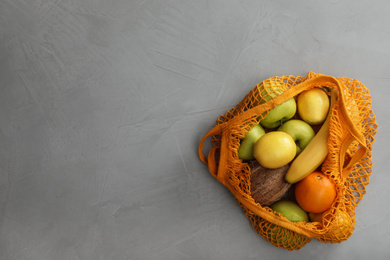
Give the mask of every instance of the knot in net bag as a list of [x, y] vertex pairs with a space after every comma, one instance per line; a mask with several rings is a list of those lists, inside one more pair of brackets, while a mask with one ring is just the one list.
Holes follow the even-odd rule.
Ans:
[[[334, 77], [310, 72], [307, 77], [281, 76], [272, 77], [258, 84], [234, 107], [218, 118], [216, 124], [202, 139], [199, 145], [199, 158], [207, 165], [210, 172], [216, 179], [230, 190], [250, 221], [254, 230], [262, 237], [277, 247], [293, 250], [298, 250], [315, 238], [321, 242], [328, 243], [338, 243], [346, 240], [351, 236], [355, 226], [355, 209], [363, 197], [372, 171], [372, 146], [378, 126], [375, 121], [375, 116], [371, 108], [371, 97], [368, 89], [358, 80], [341, 77]], [[238, 150], [240, 142], [254, 125], [259, 123], [271, 109], [293, 97], [296, 98], [301, 92], [317, 87], [327, 90], [335, 89], [338, 93], [337, 101], [331, 109], [331, 115], [329, 127], [328, 154], [319, 169], [335, 183], [337, 192], [336, 198], [331, 207], [323, 213], [322, 222], [291, 222], [280, 214], [273, 211], [270, 207], [261, 205], [254, 200], [251, 195], [251, 169], [247, 163], [238, 157]], [[205, 140], [211, 136], [211, 148], [208, 152], [207, 158], [203, 153], [203, 147]], [[349, 221], [338, 219], [339, 214], [347, 217]]]

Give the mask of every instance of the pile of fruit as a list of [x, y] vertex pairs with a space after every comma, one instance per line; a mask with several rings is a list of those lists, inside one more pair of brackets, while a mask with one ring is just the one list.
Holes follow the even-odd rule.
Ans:
[[[253, 199], [263, 206], [268, 206], [276, 212], [293, 222], [308, 221], [322, 223], [326, 217], [324, 213], [332, 206], [337, 194], [336, 186], [328, 176], [320, 171], [321, 166], [328, 154], [327, 143], [329, 132], [329, 124], [331, 111], [338, 95], [337, 90], [316, 87], [305, 91], [277, 106], [267, 113], [265, 117], [261, 119], [259, 124], [253, 126], [241, 141], [238, 151], [239, 158], [248, 163], [251, 168], [251, 194]], [[352, 221], [346, 213], [341, 212], [335, 216], [337, 222], [343, 222], [347, 230], [333, 230], [333, 233], [341, 232], [345, 234], [352, 225]], [[292, 192], [294, 196], [285, 196]]]

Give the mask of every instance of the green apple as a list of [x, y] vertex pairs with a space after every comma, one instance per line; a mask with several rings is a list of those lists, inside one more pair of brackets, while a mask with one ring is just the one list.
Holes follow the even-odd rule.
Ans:
[[[293, 201], [285, 200], [281, 200], [274, 203], [269, 207], [273, 210], [281, 214], [289, 220], [293, 222], [308, 222], [309, 220], [308, 215], [298, 204]], [[276, 225], [271, 225], [272, 230], [271, 241], [275, 244], [279, 244], [277, 245], [283, 244], [292, 248], [301, 244], [308, 239], [304, 236], [284, 228], [275, 226]]]
[[265, 130], [259, 125], [255, 125], [246, 135], [241, 141], [240, 146], [238, 150], [238, 155], [240, 159], [246, 160], [250, 160], [255, 159], [253, 153], [253, 148], [258, 139], [265, 134]]
[[[270, 129], [277, 128], [281, 123], [286, 121], [293, 117], [296, 113], [297, 107], [295, 100], [293, 98], [279, 105], [270, 111], [264, 119], [260, 122], [263, 127]], [[254, 105], [262, 104], [270, 100], [283, 93], [283, 81], [268, 81], [258, 85], [256, 90], [258, 91], [257, 95], [261, 96], [261, 101], [259, 102], [255, 100]], [[266, 114], [264, 112], [263, 116]]]
[[301, 153], [303, 149], [307, 146], [315, 135], [315, 133], [313, 129], [309, 124], [302, 120], [295, 119], [291, 119], [278, 128], [278, 131], [282, 131], [290, 135], [294, 140], [296, 144], [297, 151], [297, 155]]
[[277, 106], [270, 111], [269, 112], [265, 118], [260, 121], [260, 124], [264, 127], [269, 129], [273, 129], [278, 127], [283, 123], [291, 119], [296, 113], [297, 107], [296, 102], [294, 98], [292, 98]]
[[271, 169], [279, 168], [287, 164], [293, 160], [296, 154], [296, 146], [295, 142], [292, 137], [288, 134], [284, 132], [280, 131], [273, 131], [265, 134], [258, 139], [254, 146], [253, 151], [255, 159], [260, 163], [263, 167]]
[[269, 82], [262, 83], [258, 85], [256, 89], [257, 91], [256, 95], [260, 96], [262, 99], [259, 103], [258, 100], [255, 100], [253, 106], [258, 106], [256, 105], [262, 104], [281, 94], [282, 92], [281, 88], [283, 83], [284, 82], [274, 81], [267, 81]]

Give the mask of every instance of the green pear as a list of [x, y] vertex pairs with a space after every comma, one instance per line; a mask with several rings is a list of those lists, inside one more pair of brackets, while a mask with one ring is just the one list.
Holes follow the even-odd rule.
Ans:
[[244, 160], [250, 160], [254, 159], [253, 152], [253, 148], [258, 139], [265, 134], [265, 130], [259, 125], [255, 125], [246, 135], [241, 141], [240, 146], [238, 150], [238, 157]]
[[269, 129], [273, 129], [278, 127], [285, 122], [289, 120], [295, 115], [297, 107], [296, 102], [294, 98], [292, 98], [277, 106], [270, 111], [269, 112], [265, 118], [260, 121], [260, 124], [264, 127]]
[[294, 140], [297, 146], [296, 145], [297, 151], [297, 155], [301, 153], [310, 142], [313, 138], [315, 135], [315, 133], [313, 129], [309, 124], [302, 120], [295, 119], [291, 119], [278, 128], [278, 131], [282, 131], [290, 135]]
[[274, 203], [270, 206], [271, 209], [281, 214], [285, 217], [292, 222], [301, 222], [305, 221], [308, 222], [309, 220], [308, 215], [296, 202], [287, 200], [281, 200]]

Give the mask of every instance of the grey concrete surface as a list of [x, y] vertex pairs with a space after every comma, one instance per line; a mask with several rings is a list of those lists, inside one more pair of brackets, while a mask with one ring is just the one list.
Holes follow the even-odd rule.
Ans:
[[[390, 259], [390, 224], [389, 125], [390, 95], [390, 2], [385, 0], [362, 1], [297, 1], [203, 0], [197, 1], [158, 0], [0, 0], [0, 260], [40, 260], [209, 259]], [[301, 250], [292, 252], [274, 247], [255, 233], [232, 194], [210, 175], [207, 168], [198, 158], [197, 149], [201, 137], [214, 125], [216, 118], [234, 106], [257, 83], [275, 75], [306, 76], [309, 71], [358, 79], [370, 89], [374, 110], [379, 126], [373, 153], [373, 170], [366, 194], [356, 210], [356, 228], [351, 238], [341, 244], [323, 244], [314, 239]]]

